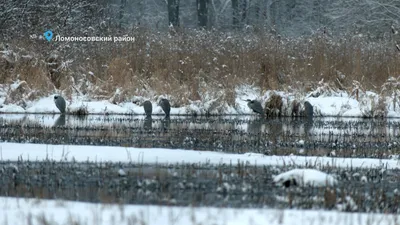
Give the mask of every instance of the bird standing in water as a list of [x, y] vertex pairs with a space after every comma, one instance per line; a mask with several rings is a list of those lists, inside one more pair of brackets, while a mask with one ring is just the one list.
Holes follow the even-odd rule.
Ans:
[[151, 102], [147, 100], [147, 101], [144, 102], [143, 105], [144, 110], [146, 115], [146, 117], [151, 117], [152, 113], [152, 104]]
[[307, 102], [304, 102], [305, 111], [305, 115], [308, 119], [312, 119], [313, 117], [313, 106], [309, 103], [311, 102], [305, 101]]
[[54, 98], [54, 102], [56, 106], [60, 111], [63, 115], [65, 112], [66, 106], [66, 102], [64, 98], [63, 97], [59, 95], [55, 95]]
[[171, 107], [169, 101], [167, 99], [163, 98], [159, 101], [158, 105], [161, 106], [162, 110], [164, 111], [165, 115], [166, 118], [170, 116], [170, 111]]
[[248, 99], [245, 101], [249, 102], [247, 104], [249, 108], [253, 110], [253, 112], [257, 113], [262, 115], [264, 112], [263, 113], [263, 108], [260, 102], [256, 100], [252, 100]]

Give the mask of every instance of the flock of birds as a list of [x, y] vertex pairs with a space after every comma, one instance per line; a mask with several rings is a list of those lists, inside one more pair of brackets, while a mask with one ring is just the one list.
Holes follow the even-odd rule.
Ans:
[[[54, 98], [54, 102], [56, 106], [60, 111], [63, 114], [67, 113], [66, 112], [66, 103], [65, 99], [61, 96], [59, 95], [55, 95]], [[166, 119], [167, 118], [169, 118], [170, 114], [171, 108], [169, 100], [162, 98], [158, 103], [159, 107], [160, 105], [163, 111], [164, 111]], [[152, 113], [152, 104], [150, 101], [146, 100], [143, 104], [144, 112], [145, 110], [146, 117], [151, 117]]]
[[[255, 100], [247, 99], [247, 105], [252, 111], [261, 115], [264, 115], [264, 110], [260, 101]], [[55, 95], [54, 97], [54, 101], [56, 106], [60, 111], [63, 115], [66, 111], [66, 103], [65, 99], [61, 96], [59, 95]], [[171, 107], [170, 103], [168, 99], [163, 98], [157, 103], [161, 107], [165, 114], [165, 118], [169, 118], [171, 109]], [[152, 114], [152, 103], [148, 100], [147, 100], [142, 103], [147, 118], [150, 118]], [[307, 100], [304, 104], [305, 108], [305, 113], [306, 117], [312, 118], [313, 116], [313, 107]]]
[[[265, 113], [265, 112], [260, 101], [255, 100], [247, 99], [247, 105], [252, 111], [261, 115], [264, 115]], [[313, 106], [307, 101], [304, 102], [305, 116], [308, 118], [312, 118], [313, 116]]]
[[[166, 119], [167, 118], [169, 118], [170, 114], [171, 107], [170, 104], [169, 100], [162, 98], [158, 103], [159, 107], [160, 105], [163, 111], [164, 111]], [[152, 103], [148, 100], [147, 100], [143, 103], [143, 107], [147, 118], [150, 118], [152, 114]]]

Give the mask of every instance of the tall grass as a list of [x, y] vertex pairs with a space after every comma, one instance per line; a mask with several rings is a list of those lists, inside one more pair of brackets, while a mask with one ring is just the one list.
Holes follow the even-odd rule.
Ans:
[[[136, 37], [135, 42], [125, 43], [102, 42], [98, 43], [46, 43], [42, 40], [16, 40], [12, 43], [14, 53], [19, 56], [15, 62], [1, 60], [1, 81], [8, 83], [18, 78], [27, 81], [31, 89], [37, 89], [48, 92], [58, 89], [65, 91], [66, 95], [76, 92], [83, 94], [88, 93], [97, 98], [109, 98], [114, 95], [117, 89], [123, 93], [122, 101], [133, 95], [151, 96], [165, 94], [170, 95], [176, 105], [184, 104], [191, 100], [203, 100], [205, 93], [212, 96], [217, 96], [229, 104], [234, 104], [235, 87], [242, 84], [251, 84], [259, 87], [263, 90], [291, 90], [303, 92], [315, 89], [320, 79], [336, 88], [351, 92], [355, 81], [359, 82], [365, 90], [371, 90], [380, 93], [383, 85], [390, 77], [400, 76], [400, 54], [391, 40], [371, 41], [359, 36], [350, 36], [335, 38], [319, 35], [291, 39], [256, 33], [247, 34], [219, 33], [215, 31], [187, 31], [175, 33], [159, 33], [141, 29], [136, 29], [127, 35]], [[59, 55], [57, 59], [49, 62], [49, 53]], [[25, 54], [32, 56], [27, 60], [20, 56]]]

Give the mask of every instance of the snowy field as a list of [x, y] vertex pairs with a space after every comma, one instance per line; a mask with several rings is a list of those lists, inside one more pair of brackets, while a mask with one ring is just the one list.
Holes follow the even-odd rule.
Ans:
[[[396, 96], [390, 97], [386, 97], [384, 103], [386, 107], [383, 112], [379, 112], [378, 105], [380, 104], [379, 95], [372, 92], [360, 92], [358, 99], [344, 92], [328, 92], [322, 88], [318, 88], [312, 92], [308, 93], [302, 98], [293, 93], [273, 91], [267, 91], [263, 93], [257, 88], [248, 85], [244, 85], [236, 88], [236, 96], [234, 105], [229, 105], [225, 103], [218, 103], [218, 100], [203, 96], [203, 101], [192, 101], [187, 105], [176, 107], [171, 109], [171, 115], [191, 115], [195, 114], [199, 115], [209, 113], [221, 115], [233, 115], [254, 114], [247, 106], [246, 99], [257, 99], [264, 105], [272, 94], [277, 94], [281, 96], [283, 101], [283, 115], [291, 116], [292, 105], [293, 101], [297, 101], [301, 103], [308, 101], [314, 106], [314, 116], [364, 117], [372, 117], [382, 115], [393, 118], [400, 117], [400, 107], [396, 100]], [[106, 115], [113, 114], [119, 114], [140, 115], [144, 114], [144, 110], [140, 103], [146, 100], [150, 100], [153, 105], [153, 114], [158, 115], [164, 115], [161, 107], [157, 105], [157, 101], [162, 97], [170, 98], [167, 96], [155, 96], [148, 98], [141, 96], [133, 96], [131, 101], [114, 104], [109, 100], [94, 100], [87, 96], [65, 96], [67, 103], [67, 111], [72, 113], [84, 108], [90, 114]], [[24, 107], [14, 104], [4, 104], [7, 94], [8, 88], [17, 88], [18, 82], [9, 87], [0, 89], [0, 113], [60, 113], [53, 101], [54, 95], [46, 96], [34, 101], [27, 101]], [[138, 104], [132, 103], [137, 102]]]
[[350, 213], [331, 211], [307, 210], [251, 209], [237, 209], [205, 207], [203, 208], [136, 205], [97, 204], [55, 200], [27, 199], [0, 197], [0, 224], [35, 224], [39, 225], [48, 224], [53, 224], [100, 225], [123, 224], [134, 225], [132, 224], [152, 225], [181, 225], [202, 224], [225, 225], [258, 225], [256, 224], [265, 225], [293, 225], [297, 224], [306, 225], [353, 225], [357, 224], [370, 225], [386, 225], [397, 224], [400, 218], [400, 215], [382, 214]]
[[31, 144], [5, 143], [0, 143], [0, 160], [6, 160], [15, 161], [20, 159], [25, 160], [44, 160], [67, 161], [85, 162], [89, 161], [100, 162], [125, 162], [153, 164], [158, 163], [166, 164], [185, 163], [224, 164], [230, 164], [235, 165], [241, 162], [253, 165], [261, 165], [283, 166], [287, 165], [304, 166], [319, 168], [325, 166], [329, 166], [345, 168], [375, 168], [396, 169], [400, 169], [400, 161], [395, 159], [384, 159], [352, 158], [300, 156], [268, 156], [258, 153], [230, 154], [208, 151], [201, 151], [176, 149], [115, 147], [99, 146], [59, 145]]

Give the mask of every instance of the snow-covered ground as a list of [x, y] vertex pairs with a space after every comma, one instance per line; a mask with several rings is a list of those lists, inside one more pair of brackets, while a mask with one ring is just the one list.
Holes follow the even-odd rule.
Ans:
[[302, 186], [312, 186], [316, 187], [329, 186], [335, 186], [338, 182], [334, 177], [330, 175], [320, 171], [313, 169], [294, 169], [289, 171], [282, 173], [278, 175], [273, 178], [274, 183], [278, 185], [284, 185], [285, 182], [291, 182], [295, 181], [295, 185]]
[[[262, 102], [263, 107], [273, 93], [281, 96], [283, 101], [283, 108], [282, 110], [284, 115], [291, 115], [293, 101], [295, 100], [301, 103], [308, 101], [314, 106], [314, 116], [321, 116], [363, 117], [371, 117], [383, 115], [389, 117], [400, 117], [400, 106], [397, 102], [396, 95], [387, 97], [382, 100], [378, 94], [371, 92], [361, 92], [357, 98], [344, 92], [339, 92], [327, 91], [320, 88], [301, 97], [297, 94], [279, 91], [267, 91], [263, 94], [258, 88], [248, 85], [244, 85], [236, 88], [236, 97], [234, 105], [229, 105], [225, 103], [219, 103], [218, 100], [205, 96], [203, 101], [192, 101], [187, 105], [171, 109], [171, 115], [183, 115], [204, 114], [208, 112], [216, 114], [254, 114], [247, 106], [246, 99], [256, 99]], [[143, 107], [130, 101], [113, 104], [110, 100], [94, 100], [87, 96], [71, 96], [67, 98], [67, 112], [75, 112], [82, 108], [86, 109], [89, 114], [98, 114], [102, 115], [107, 114], [144, 114]], [[7, 96], [7, 92], [0, 90], [0, 113], [60, 113], [53, 101], [54, 95], [46, 96], [34, 101], [25, 101], [25, 107], [11, 103], [4, 104]], [[163, 114], [161, 107], [157, 105], [156, 96], [147, 99], [152, 100], [153, 106], [153, 114]], [[143, 102], [146, 98], [139, 96], [131, 96], [138, 103]], [[383, 102], [384, 108], [380, 107]]]
[[312, 210], [250, 209], [217, 208], [209, 207], [178, 207], [139, 205], [98, 204], [77, 202], [58, 200], [50, 200], [18, 198], [0, 197], [0, 224], [39, 224], [37, 225], [50, 224], [104, 225], [115, 224], [172, 225], [211, 224], [220, 225], [251, 225], [264, 224], [273, 225], [291, 225], [295, 224], [310, 225], [340, 225], [355, 224], [382, 225], [397, 224], [400, 218], [399, 215], [384, 214], [348, 213], [333, 211]]
[[285, 166], [289, 165], [298, 166], [305, 166], [317, 168], [324, 166], [331, 166], [345, 168], [377, 168], [393, 169], [400, 168], [400, 161], [395, 159], [388, 159], [382, 160], [378, 159], [358, 158], [339, 158], [308, 156], [268, 156], [258, 153], [230, 154], [218, 152], [175, 149], [149, 148], [133, 148], [117, 147], [95, 146], [62, 145], [29, 144], [7, 143], [0, 143], [0, 160], [8, 160], [15, 161], [19, 159], [28, 160], [43, 160], [68, 161], [84, 162], [88, 161], [103, 162], [135, 162], [152, 164], [155, 163], [168, 163], [172, 164], [179, 163], [189, 163], [228, 164], [236, 165], [238, 162], [242, 162], [254, 165], [264, 165]]

